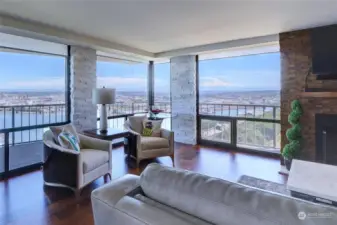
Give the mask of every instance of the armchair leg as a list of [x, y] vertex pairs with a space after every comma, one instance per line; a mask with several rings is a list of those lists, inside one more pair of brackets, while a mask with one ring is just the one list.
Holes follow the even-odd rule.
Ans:
[[75, 197], [76, 201], [79, 202], [80, 201], [82, 189], [76, 189], [75, 191], [74, 189]]
[[108, 181], [108, 177], [111, 182], [112, 178], [111, 180], [111, 175], [112, 174], [108, 173], [104, 175], [104, 183], [107, 183]]
[[171, 160], [172, 158], [172, 164], [174, 168], [174, 154], [173, 154], [171, 155], [170, 156]]

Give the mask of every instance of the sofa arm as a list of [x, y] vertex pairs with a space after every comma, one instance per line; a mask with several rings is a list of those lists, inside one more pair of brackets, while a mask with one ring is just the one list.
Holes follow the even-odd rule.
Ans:
[[110, 141], [103, 140], [95, 138], [90, 137], [82, 134], [78, 134], [78, 135], [80, 139], [80, 143], [82, 148], [87, 148], [94, 149], [98, 150], [111, 151], [112, 146], [112, 142]]
[[92, 201], [99, 201], [105, 203], [106, 205], [110, 207], [114, 207], [120, 199], [127, 195], [130, 192], [139, 186], [139, 176], [128, 174], [113, 181], [96, 189], [91, 193], [91, 197]]

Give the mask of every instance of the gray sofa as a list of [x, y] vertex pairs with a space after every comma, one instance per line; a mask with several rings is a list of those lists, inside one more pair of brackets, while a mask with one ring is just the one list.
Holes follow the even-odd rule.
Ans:
[[231, 225], [337, 225], [337, 209], [316, 204], [260, 190], [191, 172], [162, 166], [158, 164], [150, 164], [140, 176], [127, 175], [93, 191], [91, 196], [94, 215], [95, 225], [203, 225], [216, 224]]

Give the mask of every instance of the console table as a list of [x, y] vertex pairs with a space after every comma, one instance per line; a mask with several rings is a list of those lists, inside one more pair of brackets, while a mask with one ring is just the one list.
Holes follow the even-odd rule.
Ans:
[[126, 130], [112, 128], [108, 128], [107, 132], [106, 133], [102, 133], [99, 129], [95, 129], [87, 130], [83, 131], [84, 134], [91, 137], [110, 141], [115, 139], [124, 138], [124, 151], [127, 156], [128, 165], [131, 159], [131, 158], [136, 156], [136, 145], [137, 137], [133, 134], [130, 132]]
[[325, 203], [330, 205], [337, 206], [337, 166], [311, 162], [298, 160], [293, 160], [290, 171], [287, 185], [287, 189], [290, 190], [292, 196], [294, 197], [301, 198], [307, 200], [321, 203]]

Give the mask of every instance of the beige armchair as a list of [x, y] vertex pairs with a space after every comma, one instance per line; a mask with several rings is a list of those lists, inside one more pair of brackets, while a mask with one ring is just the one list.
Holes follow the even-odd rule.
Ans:
[[112, 163], [111, 150], [112, 142], [93, 138], [78, 133], [81, 148], [80, 152], [64, 148], [55, 142], [52, 132], [49, 130], [44, 133], [43, 139], [44, 147], [44, 161], [43, 170], [44, 184], [48, 186], [61, 187], [69, 188], [74, 191], [77, 197], [79, 197], [83, 187], [100, 177], [103, 175], [106, 182], [107, 176], [111, 177]]
[[165, 156], [170, 156], [174, 166], [174, 132], [165, 129], [161, 129], [161, 133], [160, 137], [146, 137], [141, 135], [143, 127], [143, 120], [147, 117], [143, 116], [129, 116], [127, 120], [124, 125], [125, 129], [137, 136], [136, 153], [136, 157], [135, 155], [137, 168], [139, 167], [139, 162], [144, 159], [160, 157]]

